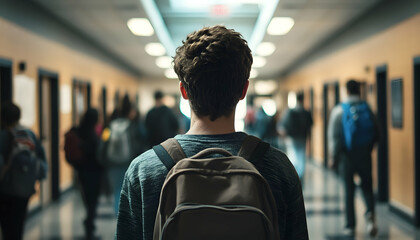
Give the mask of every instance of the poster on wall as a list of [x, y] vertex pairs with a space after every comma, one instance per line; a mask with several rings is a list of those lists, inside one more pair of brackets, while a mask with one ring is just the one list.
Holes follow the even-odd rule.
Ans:
[[71, 99], [71, 89], [70, 85], [66, 84], [60, 86], [60, 112], [63, 114], [67, 114], [71, 113], [72, 108]]
[[397, 128], [402, 128], [403, 126], [403, 83], [401, 78], [397, 78], [399, 79], [395, 79], [391, 80], [391, 111], [392, 119], [391, 117], [392, 123], [392, 127]]
[[32, 128], [35, 122], [36, 97], [35, 95], [36, 91], [35, 80], [23, 74], [19, 74], [14, 77], [13, 88], [13, 100], [16, 105], [18, 105], [21, 111], [21, 117], [20, 124], [27, 127]]

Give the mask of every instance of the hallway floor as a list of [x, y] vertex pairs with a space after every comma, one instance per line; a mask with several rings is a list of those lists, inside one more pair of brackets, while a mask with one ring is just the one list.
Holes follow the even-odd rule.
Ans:
[[[357, 195], [356, 205], [357, 215], [357, 222], [356, 236], [353, 238], [345, 236], [341, 234], [344, 224], [343, 193], [340, 181], [338, 181], [336, 175], [312, 164], [308, 164], [305, 181], [304, 192], [309, 234], [310, 239], [319, 240], [373, 239], [420, 240], [420, 229], [416, 229], [412, 226], [390, 212], [386, 204], [379, 204], [376, 206], [379, 231], [378, 235], [374, 238], [370, 238], [366, 233], [364, 216], [364, 205], [360, 194]], [[60, 240], [75, 240], [83, 239], [84, 233], [82, 224], [84, 217], [84, 209], [80, 195], [77, 191], [73, 191], [66, 194], [60, 201], [49, 206], [33, 216], [27, 221], [24, 239]], [[112, 207], [112, 202], [108, 201], [105, 197], [102, 197], [98, 211], [96, 239], [113, 239], [116, 225], [116, 221]]]

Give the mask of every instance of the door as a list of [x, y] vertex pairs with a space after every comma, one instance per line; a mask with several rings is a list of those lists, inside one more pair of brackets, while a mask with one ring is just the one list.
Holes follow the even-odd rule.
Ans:
[[114, 97], [114, 110], [119, 108], [120, 100], [120, 93], [118, 89], [116, 92], [115, 90]]
[[420, 56], [414, 59], [414, 105], [415, 139], [415, 225], [420, 227], [420, 108]]
[[102, 88], [102, 92], [101, 96], [102, 100], [101, 101], [102, 105], [101, 108], [102, 116], [102, 120], [103, 126], [107, 126], [108, 124], [107, 119], [108, 121], [107, 112], [107, 89], [104, 85]]
[[328, 115], [329, 117], [328, 108], [328, 84], [324, 84], [323, 87], [323, 106], [324, 112], [323, 110], [324, 134], [324, 166], [327, 167], [328, 167], [328, 139], [327, 135], [328, 123]]
[[4, 102], [8, 101], [12, 101], [12, 61], [0, 58], [0, 107]]
[[[309, 91], [309, 110], [311, 114], [312, 119], [314, 120], [314, 90], [312, 86]], [[308, 139], [309, 139], [308, 155], [310, 158], [311, 160], [313, 157], [313, 145], [312, 134], [312, 130], [311, 132], [310, 130]]]
[[73, 101], [72, 102], [73, 106], [72, 117], [72, 122], [73, 126], [78, 126], [83, 115], [86, 111], [91, 105], [91, 86], [90, 82], [75, 79], [73, 80], [72, 93], [72, 97]]
[[59, 176], [59, 138], [58, 131], [59, 127], [58, 116], [58, 74], [41, 69], [38, 72], [38, 78], [39, 84], [38, 88], [39, 114], [39, 135], [46, 154], [49, 170], [47, 180], [42, 183], [41, 188], [41, 201], [45, 203], [51, 200], [58, 200], [60, 195]]
[[328, 151], [328, 125], [330, 114], [333, 108], [338, 104], [339, 104], [340, 100], [339, 82], [337, 81], [333, 83], [328, 83], [324, 84], [323, 91], [323, 104], [324, 112], [323, 116], [324, 120], [324, 167], [328, 167], [329, 156]]
[[376, 74], [377, 96], [377, 117], [380, 129], [381, 136], [380, 140], [378, 144], [377, 163], [377, 196], [379, 202], [387, 202], [389, 197], [388, 188], [388, 148], [388, 127], [387, 120], [388, 116], [387, 111], [387, 65], [383, 65], [376, 68]]

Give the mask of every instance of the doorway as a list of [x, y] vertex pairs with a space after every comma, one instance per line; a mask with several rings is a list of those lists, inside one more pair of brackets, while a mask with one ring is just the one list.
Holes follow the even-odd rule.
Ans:
[[104, 85], [102, 88], [101, 98], [102, 106], [102, 116], [103, 126], [107, 126], [108, 125], [107, 106], [107, 89]]
[[119, 90], [116, 90], [114, 94], [114, 110], [117, 109], [118, 109], [120, 102], [120, 94]]
[[91, 104], [91, 86], [90, 82], [76, 79], [73, 80], [72, 89], [72, 97], [73, 101], [72, 102], [73, 106], [72, 117], [72, 122], [73, 126], [78, 126], [80, 123], [81, 118], [88, 108], [90, 108]]
[[0, 107], [4, 102], [11, 101], [12, 101], [12, 61], [0, 58]]
[[420, 57], [416, 57], [414, 60], [414, 79], [413, 77], [414, 85], [414, 120], [415, 142], [414, 140], [415, 148], [415, 204], [415, 224], [418, 228], [420, 225], [420, 123], [419, 125], [420, 119], [420, 62]]
[[[311, 116], [314, 122], [314, 90], [312, 86], [309, 91], [309, 110], [311, 114]], [[312, 161], [313, 158], [313, 144], [312, 135], [312, 131], [310, 131], [309, 134], [309, 144], [308, 155]]]
[[50, 171], [46, 181], [43, 182], [41, 186], [41, 201], [45, 203], [51, 200], [58, 200], [60, 196], [59, 175], [59, 132], [58, 89], [58, 75], [59, 74], [42, 69], [38, 69], [38, 98], [39, 106], [38, 110], [39, 122], [39, 134], [41, 142], [45, 150]]
[[387, 66], [383, 65], [376, 68], [376, 74], [377, 96], [377, 117], [381, 135], [380, 140], [378, 144], [377, 163], [377, 197], [379, 202], [387, 202], [389, 197], [388, 186], [388, 133], [388, 127], [387, 120], [388, 116], [387, 111]]
[[328, 125], [330, 114], [332, 110], [340, 101], [340, 95], [339, 82], [335, 81], [331, 83], [325, 83], [323, 87], [323, 106], [324, 112], [323, 110], [324, 132], [324, 165], [327, 169], [328, 167], [329, 156], [328, 151]]

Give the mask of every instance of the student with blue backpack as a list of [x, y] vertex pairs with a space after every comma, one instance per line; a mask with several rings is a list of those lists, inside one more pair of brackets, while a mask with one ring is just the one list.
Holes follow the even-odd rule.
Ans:
[[19, 125], [21, 113], [19, 107], [9, 101], [1, 105], [1, 125], [2, 129], [0, 132], [0, 223], [2, 235], [0, 239], [9, 240], [18, 240], [22, 239], [28, 204], [30, 198], [35, 192], [35, 183], [45, 178], [47, 173], [47, 164], [44, 150], [41, 144], [30, 129]]
[[180, 80], [179, 85], [181, 96], [189, 101], [192, 112], [190, 129], [186, 134], [178, 135], [155, 146], [138, 157], [132, 162], [126, 173], [121, 194], [116, 235], [116, 239], [180, 239], [184, 240], [193, 239], [243, 240], [252, 239], [283, 239], [304, 240], [308, 239], [308, 235], [304, 202], [299, 178], [292, 164], [284, 153], [257, 138], [235, 130], [235, 109], [238, 102], [244, 98], [248, 88], [250, 71], [253, 59], [247, 43], [238, 32], [219, 25], [211, 27], [205, 27], [188, 35], [181, 46], [177, 48], [174, 60], [174, 69]]
[[361, 179], [360, 185], [366, 205], [366, 226], [368, 234], [374, 236], [378, 233], [375, 216], [375, 208], [372, 181], [372, 159], [371, 154], [374, 144], [378, 141], [379, 133], [375, 118], [368, 104], [360, 99], [360, 83], [354, 80], [350, 80], [346, 83], [347, 95], [347, 100], [336, 106], [331, 113], [328, 128], [328, 142], [330, 158], [330, 167], [338, 170], [343, 179], [345, 192], [346, 224], [344, 232], [349, 235], [354, 235], [356, 224], [354, 200], [355, 190], [354, 175], [357, 174]]

